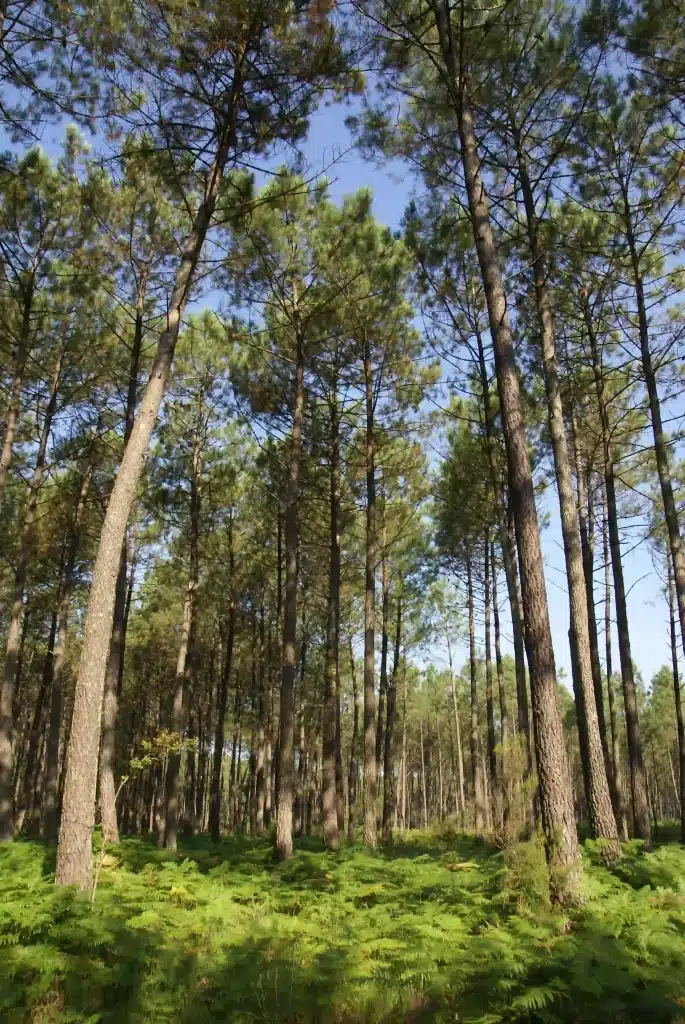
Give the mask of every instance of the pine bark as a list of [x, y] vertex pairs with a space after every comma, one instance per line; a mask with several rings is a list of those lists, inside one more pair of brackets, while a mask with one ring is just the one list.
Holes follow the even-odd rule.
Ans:
[[683, 714], [681, 685], [679, 673], [677, 635], [675, 607], [676, 603], [672, 575], [669, 562], [668, 583], [670, 634], [670, 639], [675, 707], [676, 717], [676, 727], [678, 746], [678, 762], [679, 766], [677, 794], [680, 812], [680, 842], [685, 845], [685, 722]]
[[298, 551], [298, 512], [302, 430], [304, 415], [304, 356], [303, 343], [298, 331], [296, 342], [295, 394], [285, 526], [285, 591], [281, 685], [279, 747], [279, 786], [277, 812], [275, 853], [278, 860], [291, 858], [293, 851], [292, 829], [294, 784], [294, 691], [296, 670]]
[[550, 872], [551, 895], [555, 901], [562, 902], [572, 896], [580, 879], [582, 871], [574, 814], [571, 780], [558, 701], [555, 661], [552, 643], [539, 529], [513, 340], [507, 309], [507, 300], [489, 213], [488, 198], [481, 171], [473, 118], [465, 80], [458, 69], [448, 5], [440, 4], [437, 11], [438, 29], [458, 124], [461, 155], [473, 232], [488, 309], [509, 473], [510, 494], [517, 526], [525, 635], [530, 677], [541, 817]]
[[474, 809], [474, 825], [476, 834], [480, 835], [484, 829], [483, 779], [479, 754], [477, 670], [474, 607], [474, 592], [471, 557], [467, 563], [467, 589], [469, 645], [470, 681], [470, 738], [471, 784]]
[[395, 636], [393, 666], [392, 673], [390, 677], [387, 695], [387, 719], [384, 737], [384, 765], [382, 830], [384, 843], [389, 844], [392, 840], [392, 827], [395, 810], [395, 795], [393, 773], [393, 755], [394, 733], [396, 722], [397, 687], [401, 653], [402, 623], [402, 593], [400, 588], [397, 597], [397, 612]]
[[221, 831], [222, 766], [225, 742], [225, 726], [229, 688], [231, 683], [235, 629], [235, 570], [232, 516], [229, 512], [228, 536], [229, 588], [229, 606], [226, 630], [226, 651], [218, 688], [216, 722], [212, 768], [209, 819], [209, 827], [211, 836], [214, 842], [219, 842]]
[[357, 684], [356, 668], [351, 635], [349, 641], [349, 654], [353, 701], [353, 728], [350, 747], [350, 755], [348, 767], [348, 842], [353, 843], [355, 839], [356, 811], [358, 778], [358, 759], [357, 755], [359, 740], [359, 696]]
[[336, 849], [339, 845], [339, 821], [336, 778], [339, 731], [338, 697], [339, 693], [338, 666], [338, 655], [340, 631], [340, 446], [337, 398], [334, 394], [329, 401], [331, 452], [330, 479], [330, 552], [326, 658], [324, 676], [323, 734], [323, 827], [326, 846], [330, 849]]
[[497, 743], [495, 725], [491, 635], [491, 571], [489, 534], [486, 533], [484, 548], [484, 628], [485, 650], [486, 692], [487, 743], [490, 778], [490, 796], [493, 818], [499, 827], [501, 823], [503, 808], [501, 802], [501, 782], [498, 769], [496, 749]]
[[632, 658], [618, 519], [613, 452], [611, 442], [611, 428], [608, 415], [603, 376], [598, 345], [587, 295], [583, 295], [583, 312], [590, 346], [592, 366], [601, 425], [607, 516], [616, 608], [616, 614], [627, 734], [633, 825], [635, 837], [649, 841], [651, 832], [647, 778], [639, 726], [637, 698]]
[[374, 848], [377, 844], [376, 802], [377, 792], [376, 749], [375, 643], [375, 582], [377, 551], [376, 526], [375, 431], [375, 407], [374, 382], [369, 340], [365, 337], [363, 367], [364, 371], [366, 422], [366, 480], [367, 498], [366, 521], [365, 584], [364, 638], [364, 844]]
[[81, 542], [81, 528], [94, 467], [91, 459], [83, 474], [79, 496], [74, 514], [59, 607], [59, 625], [52, 669], [44, 794], [44, 821], [43, 830], [46, 838], [53, 839], [57, 837], [59, 822], [59, 757], [63, 696], [63, 670], [66, 654], [68, 619], [73, 591], [76, 561]]
[[[128, 563], [126, 539], [124, 535], [116, 585], [112, 632], [106, 673], [102, 720], [102, 732], [99, 767], [99, 794], [103, 839], [107, 843], [117, 843], [119, 839], [117, 816], [115, 804], [116, 792], [114, 769], [118, 701], [124, 667], [127, 625], [128, 621], [127, 580]], [[147, 273], [141, 275], [136, 298], [136, 316], [129, 365], [129, 375], [124, 420], [124, 431], [123, 444], [127, 445], [134, 425], [138, 383], [144, 328], [144, 307]]]
[[671, 476], [666, 435], [663, 428], [657, 379], [650, 345], [649, 328], [644, 290], [644, 284], [627, 185], [621, 182], [625, 228], [633, 274], [633, 281], [637, 307], [641, 357], [650, 410], [655, 455], [666, 524], [670, 556], [676, 595], [681, 634], [685, 638], [685, 563], [677, 509]]
[[588, 600], [578, 528], [577, 507], [574, 492], [572, 471], [565, 429], [563, 407], [557, 367], [555, 331], [551, 303], [539, 243], [537, 213], [527, 162], [518, 130], [514, 126], [514, 139], [517, 150], [519, 174], [526, 216], [526, 223], [533, 270], [535, 298], [540, 330], [549, 427], [554, 459], [569, 598], [571, 644], [575, 651], [579, 689], [577, 696], [581, 756], [584, 760], [590, 823], [593, 835], [610, 841], [618, 854], [617, 832], [603, 752], [592, 672]]
[[[200, 255], [214, 212], [234, 133], [234, 125], [230, 124], [219, 137], [216, 155], [206, 180], [204, 195], [183, 248], [169, 304], [166, 328], [160, 337], [152, 368], [110, 498], [101, 533], [91, 586], [70, 734], [55, 880], [57, 884], [75, 884], [86, 890], [90, 883], [95, 798], [104, 686], [114, 610], [116, 583], [122, 547], [131, 507], [170, 372], [183, 314]], [[233, 89], [231, 121], [233, 121], [242, 87], [237, 72]]]

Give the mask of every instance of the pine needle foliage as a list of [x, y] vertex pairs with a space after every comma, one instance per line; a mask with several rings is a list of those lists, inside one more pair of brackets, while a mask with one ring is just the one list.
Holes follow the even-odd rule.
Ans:
[[0, 1020], [18, 1024], [37, 1021], [112, 1024], [155, 1022], [421, 1022], [564, 1024], [568, 1022], [677, 1022], [685, 990], [685, 849], [668, 845], [647, 853], [634, 843], [614, 870], [604, 866], [601, 848], [586, 843], [586, 899], [568, 915], [553, 911], [547, 903], [543, 847], [533, 841], [502, 852], [443, 829], [441, 835], [415, 833], [388, 852], [349, 847], [334, 854], [305, 839], [292, 861], [275, 866], [269, 840], [187, 841], [176, 855], [141, 840], [125, 840], [105, 857], [94, 905], [80, 894], [53, 886], [54, 848], [34, 842], [9, 843], [0, 853]]

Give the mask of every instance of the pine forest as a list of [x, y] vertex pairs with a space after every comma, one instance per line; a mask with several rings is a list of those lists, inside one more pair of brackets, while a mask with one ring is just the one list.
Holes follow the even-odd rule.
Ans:
[[685, 1023], [685, 12], [678, 0], [0, 0], [0, 1021], [15, 1024], [459, 1022], [463, 1024]]

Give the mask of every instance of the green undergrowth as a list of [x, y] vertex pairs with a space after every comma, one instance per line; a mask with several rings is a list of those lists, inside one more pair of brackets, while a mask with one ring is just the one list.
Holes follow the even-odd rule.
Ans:
[[521, 844], [504, 854], [470, 838], [416, 833], [389, 852], [370, 852], [358, 847], [327, 854], [314, 840], [302, 841], [292, 862], [275, 866], [268, 842], [232, 838], [216, 845], [200, 840], [187, 842], [179, 855], [171, 855], [142, 840], [126, 840], [106, 859], [94, 906], [75, 892], [53, 887], [54, 848], [34, 842], [16, 842], [0, 849], [0, 1020], [4, 1022], [136, 1022], [322, 1022], [556, 1022], [685, 1022], [685, 850], [671, 844], [644, 854], [637, 843], [629, 845], [622, 863], [610, 869], [602, 865], [601, 850], [585, 844], [585, 901], [569, 914], [552, 911], [546, 902], [544, 858], [537, 843]]

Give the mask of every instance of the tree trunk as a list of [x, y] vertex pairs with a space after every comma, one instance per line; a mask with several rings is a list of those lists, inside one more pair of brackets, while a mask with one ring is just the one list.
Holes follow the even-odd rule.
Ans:
[[503, 823], [506, 827], [509, 815], [508, 743], [509, 737], [509, 715], [505, 690], [505, 685], [501, 649], [501, 633], [498, 600], [497, 577], [498, 572], [495, 560], [495, 548], [492, 542], [491, 549], [492, 583], [492, 598], [495, 638], [495, 651], [500, 717], [500, 738], [502, 750], [501, 759], [501, 779], [503, 810]]
[[[232, 123], [220, 134], [216, 155], [206, 180], [204, 194], [182, 252], [167, 313], [167, 327], [160, 337], [151, 372], [110, 498], [101, 533], [91, 586], [71, 726], [55, 880], [57, 884], [76, 884], [84, 890], [89, 887], [92, 856], [92, 838], [103, 694], [114, 610], [116, 583], [122, 545], [133, 500], [168, 379], [184, 310], [202, 248], [213, 216], [225, 167], [234, 135], [234, 127]], [[231, 119], [234, 123], [238, 97], [241, 93], [240, 72], [236, 71], [233, 89]]]
[[667, 529], [668, 541], [680, 623], [681, 636], [685, 637], [685, 556], [683, 552], [677, 510], [671, 477], [666, 436], [663, 428], [657, 380], [651, 353], [644, 286], [627, 187], [621, 182], [626, 236], [631, 259], [637, 308], [642, 366], [648, 395], [656, 461]]
[[266, 682], [266, 645], [264, 595], [262, 594], [259, 629], [259, 674], [258, 697], [258, 713], [255, 791], [255, 834], [262, 834], [264, 830], [264, 822], [266, 798], [266, 751], [265, 747], [267, 703]]
[[323, 827], [326, 846], [330, 849], [337, 849], [339, 845], [339, 829], [336, 778], [336, 750], [339, 731], [338, 699], [339, 693], [338, 668], [338, 655], [340, 624], [340, 528], [339, 524], [340, 494], [340, 459], [337, 397], [334, 393], [329, 402], [331, 441], [330, 493], [330, 563], [326, 657], [324, 677], [323, 732]]
[[198, 418], [193, 443], [190, 484], [189, 559], [189, 574], [182, 629], [176, 671], [176, 685], [174, 697], [172, 719], [172, 731], [177, 737], [178, 750], [170, 751], [167, 768], [165, 848], [176, 851], [179, 816], [179, 776], [186, 719], [186, 706], [191, 696], [191, 689], [194, 673], [194, 663], [197, 628], [197, 597], [199, 585], [200, 527], [203, 462], [203, 452], [205, 443], [204, 422], [204, 402], [202, 392], [199, 398]]
[[466, 807], [465, 798], [464, 764], [458, 708], [456, 688], [456, 682], [454, 677], [451, 645], [448, 639], [448, 647], [449, 669], [455, 728], [457, 755], [458, 777], [458, 789], [462, 829], [464, 828]]
[[476, 834], [482, 834], [484, 825], [483, 783], [480, 760], [478, 753], [479, 740], [478, 729], [478, 700], [474, 610], [474, 594], [471, 557], [467, 563], [468, 624], [469, 634], [470, 688], [470, 744], [471, 766], [471, 782], [474, 807], [474, 825]]
[[359, 697], [356, 676], [356, 670], [351, 635], [349, 641], [349, 653], [353, 699], [353, 729], [350, 748], [350, 756], [348, 770], [348, 842], [353, 843], [355, 839], [355, 822], [358, 775], [358, 767], [357, 754], [359, 738]]
[[366, 423], [366, 476], [367, 498], [366, 524], [364, 668], [364, 843], [374, 848], [377, 844], [376, 803], [377, 778], [376, 771], [376, 745], [375, 650], [375, 605], [376, 539], [375, 429], [374, 423], [375, 411], [374, 383], [369, 340], [364, 340], [364, 364]]
[[[116, 788], [114, 775], [116, 730], [119, 694], [123, 677], [127, 626], [128, 622], [127, 579], [128, 564], [126, 539], [124, 534], [115, 592], [113, 623], [105, 681], [105, 690], [102, 715], [102, 734], [99, 767], [99, 799], [102, 823], [103, 840], [107, 843], [117, 843], [119, 839], [115, 802]], [[123, 443], [125, 448], [133, 431], [144, 324], [144, 305], [147, 276], [145, 272], [141, 277], [136, 298], [136, 313], [134, 335], [130, 358]], [[133, 568], [130, 582], [133, 583]]]
[[511, 614], [516, 679], [519, 734], [524, 738], [527, 774], [531, 776], [533, 769], [527, 686], [524, 651], [522, 618], [521, 613], [514, 533], [506, 519], [511, 510], [511, 500], [506, 511], [498, 467], [493, 411], [490, 399], [489, 380], [481, 331], [476, 328], [483, 409], [486, 431], [488, 460], [492, 487], [497, 507], [498, 528]]
[[221, 834], [222, 765], [225, 742], [225, 724], [227, 709], [228, 694], [231, 680], [235, 629], [235, 574], [232, 514], [229, 513], [228, 536], [230, 589], [229, 594], [229, 608], [226, 632], [226, 651], [219, 686], [217, 701], [217, 712], [212, 769], [209, 822], [210, 833], [214, 842], [218, 842]]
[[676, 794], [678, 800], [680, 815], [680, 843], [685, 845], [685, 724], [683, 716], [682, 697], [679, 675], [677, 643], [677, 634], [675, 616], [675, 598], [672, 574], [670, 563], [668, 563], [668, 585], [669, 603], [670, 637], [672, 664], [677, 736], [679, 760], [679, 781]]
[[611, 442], [611, 431], [604, 389], [604, 382], [598, 346], [591, 315], [588, 298], [584, 294], [583, 301], [584, 318], [590, 344], [592, 365], [602, 432], [607, 519], [609, 527], [609, 539], [613, 574], [619, 649], [623, 687], [630, 773], [634, 836], [646, 841], [650, 840], [650, 824], [647, 779], [639, 728], [637, 695], [634, 678], [627, 610], [627, 605], [622, 563], [615, 485], [614, 464]]
[[458, 69], [448, 5], [438, 7], [438, 29], [457, 116], [462, 162], [474, 237], [488, 309], [509, 473], [510, 492], [517, 526], [526, 643], [530, 675], [541, 815], [550, 875], [552, 900], [561, 902], [572, 896], [581, 877], [582, 869], [574, 816], [572, 788], [558, 701], [556, 674], [534, 489], [523, 415], [518, 374], [504, 286], [477, 149], [473, 117], [464, 79]]
[[[293, 741], [294, 719], [294, 690], [296, 667], [298, 552], [298, 510], [302, 428], [304, 416], [304, 356], [303, 343], [298, 331], [295, 375], [295, 396], [285, 528], [285, 595], [281, 689], [279, 747], [279, 784], [276, 831], [276, 856], [279, 861], [290, 858], [293, 852], [292, 827], [294, 772]], [[296, 308], [297, 299], [294, 293], [293, 303]]]
[[48, 695], [51, 691], [54, 668], [54, 651], [57, 634], [59, 615], [59, 596], [63, 587], [62, 573], [64, 565], [62, 555], [58, 584], [57, 605], [53, 610], [40, 686], [33, 712], [24, 773], [22, 804], [25, 811], [24, 830], [33, 831], [35, 824], [34, 820], [35, 798], [38, 792], [38, 779], [40, 771], [40, 760], [39, 755], [43, 734], [44, 708]]
[[379, 692], [377, 711], [376, 734], [376, 773], [378, 779], [382, 760], [384, 746], [385, 706], [388, 684], [388, 671], [389, 623], [390, 595], [386, 551], [385, 511], [383, 502], [382, 509], [382, 546], [381, 577], [382, 599], [382, 626]]
[[578, 699], [580, 748], [585, 764], [589, 816], [593, 835], [610, 841], [615, 854], [621, 853], [603, 752], [592, 671], [588, 601], [578, 527], [577, 508], [564, 422], [564, 416], [557, 367], [555, 331], [551, 303], [539, 244], [537, 216], [533, 191], [518, 129], [514, 125], [514, 133], [533, 270], [535, 298], [540, 330], [549, 427], [554, 459], [569, 597], [571, 644], [575, 649], [579, 688]]
[[625, 808], [624, 789], [621, 766], [621, 759], [617, 710], [613, 678], [612, 653], [611, 589], [610, 584], [611, 569], [608, 537], [609, 529], [606, 517], [603, 526], [603, 550], [605, 601], [604, 607], [605, 635], [605, 650], [607, 689], [611, 735], [611, 746], [613, 770], [620, 802], [620, 822], [621, 834], [624, 841], [628, 840], [628, 828]]
[[43, 480], [49, 438], [56, 409], [63, 362], [66, 353], [64, 347], [61, 352], [52, 378], [50, 393], [44, 414], [39, 445], [34, 468], [29, 487], [29, 497], [20, 538], [19, 556], [15, 572], [12, 609], [8, 629], [2, 688], [0, 692], [0, 841], [13, 839], [13, 700], [17, 679], [21, 638], [21, 626], [27, 578], [34, 540], [39, 491]]
[[390, 678], [387, 696], [387, 720], [384, 739], [384, 783], [382, 829], [384, 843], [389, 844], [392, 840], [392, 825], [395, 809], [393, 774], [393, 743], [396, 718], [397, 682], [400, 662], [402, 627], [402, 594], [400, 589], [397, 596], [397, 614], [393, 666], [392, 674]]
[[428, 824], [427, 793], [426, 786], [425, 753], [424, 748], [423, 725], [423, 715], [421, 714], [419, 719], [420, 723], [420, 744], [421, 766], [421, 792], [422, 796], [423, 828], [427, 830]]
[[81, 539], [81, 527], [94, 467], [92, 458], [83, 475], [79, 496], [74, 515], [59, 606], [59, 627], [52, 668], [48, 736], [44, 790], [44, 834], [47, 839], [57, 838], [59, 822], [59, 754], [62, 713], [62, 676], [66, 653], [68, 618], [73, 590], [75, 566]]
[[585, 488], [586, 472], [582, 465], [578, 447], [575, 423], [575, 417], [571, 416], [571, 426], [575, 448], [578, 504], [577, 504], [584, 572], [586, 587], [592, 675], [605, 768], [609, 784], [614, 815], [620, 837], [625, 841], [628, 837], [621, 796], [616, 780], [610, 748], [605, 716], [597, 624], [594, 595], [594, 521], [591, 488]]
[[498, 773], [494, 708], [494, 698], [491, 645], [491, 580], [490, 547], [489, 533], [486, 533], [484, 547], [484, 628], [485, 650], [487, 738], [488, 757], [490, 776], [490, 798], [492, 806], [492, 816], [498, 827], [501, 825], [502, 811]]

